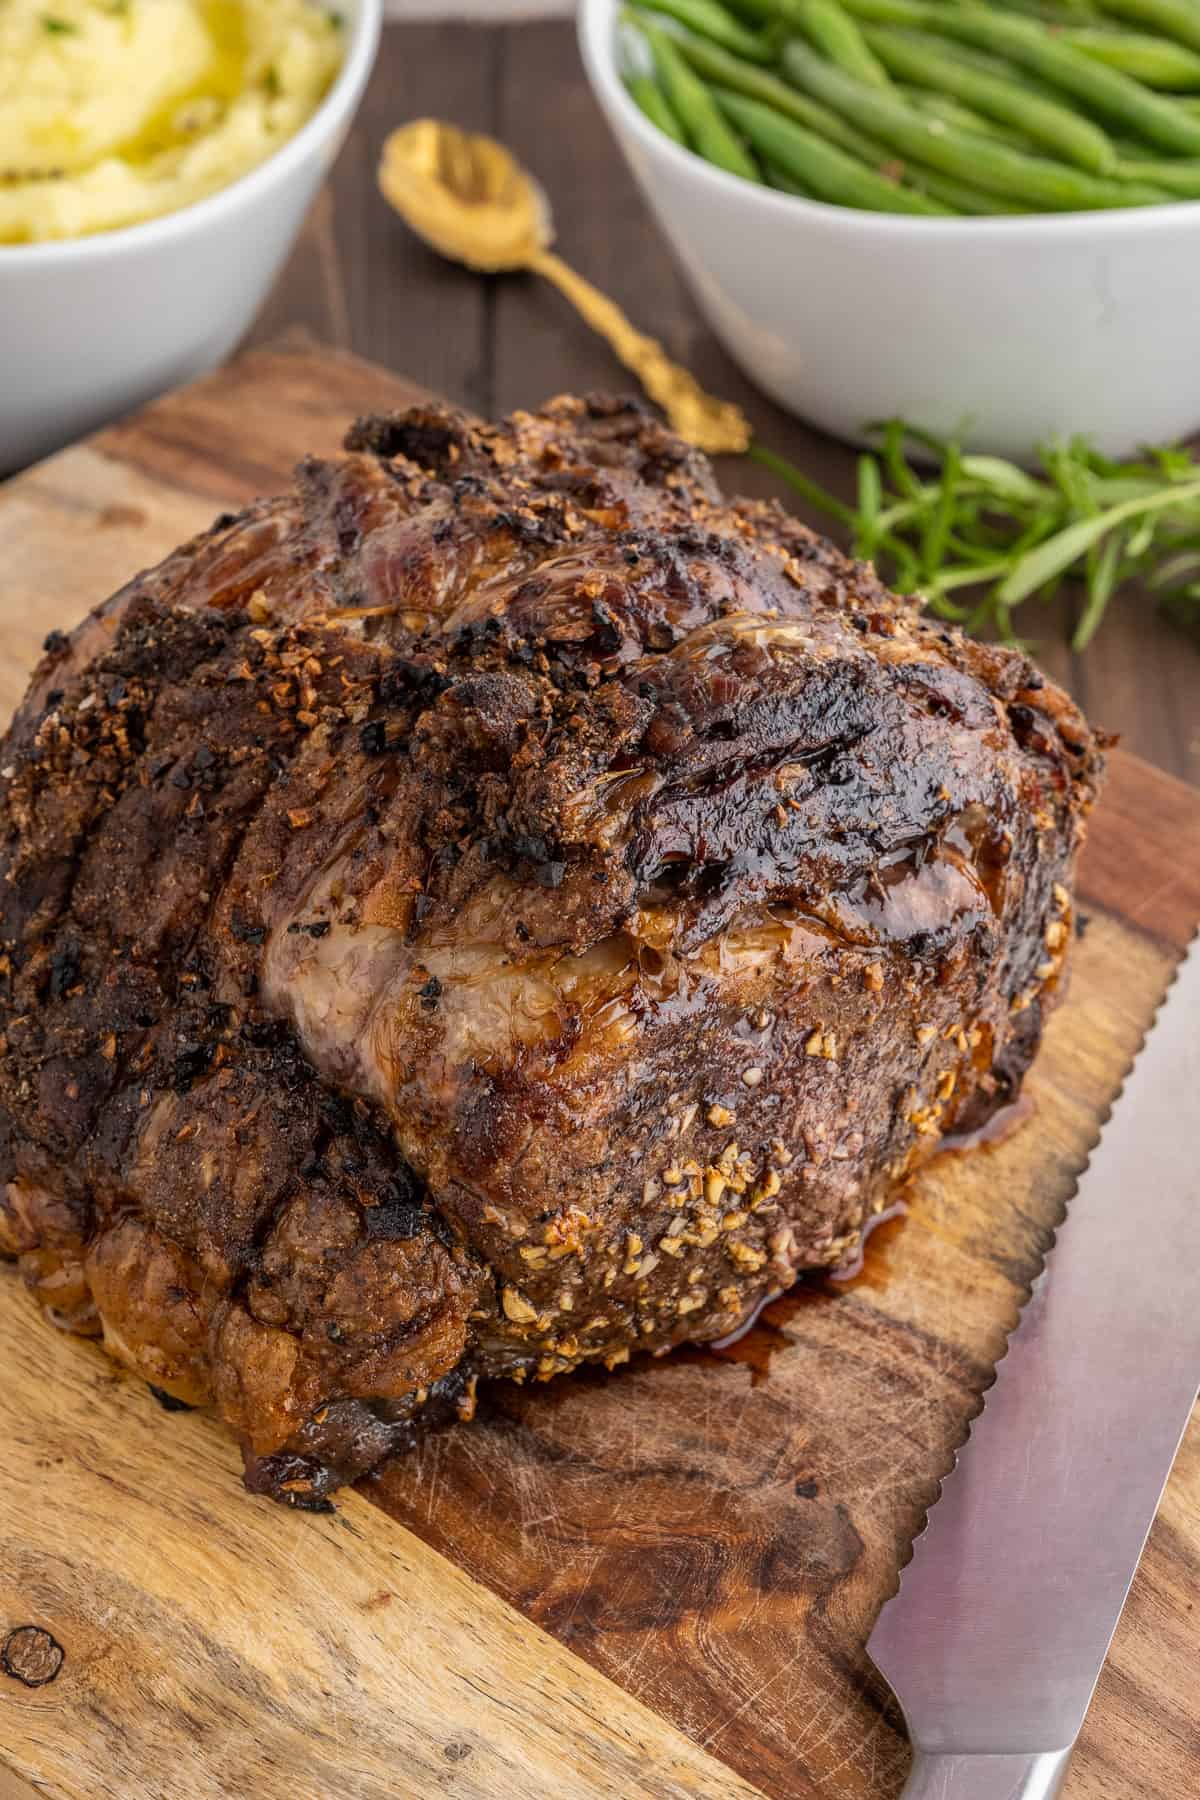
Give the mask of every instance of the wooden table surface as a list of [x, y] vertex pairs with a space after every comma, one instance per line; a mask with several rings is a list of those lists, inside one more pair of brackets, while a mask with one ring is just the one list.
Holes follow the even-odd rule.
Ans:
[[[654, 334], [712, 390], [742, 402], [758, 436], [833, 489], [849, 493], [853, 453], [781, 411], [746, 382], [703, 323], [590, 95], [567, 20], [512, 24], [397, 24], [385, 29], [380, 59], [357, 122], [299, 246], [254, 329], [252, 341], [265, 343], [294, 325], [406, 375], [486, 415], [537, 402], [557, 391], [628, 387], [623, 371], [555, 293], [532, 277], [476, 277], [441, 260], [416, 240], [377, 195], [373, 175], [383, 137], [393, 125], [424, 113], [501, 137], [541, 178], [554, 208], [561, 254], [623, 304], [637, 324]], [[1145, 597], [1129, 594], [1117, 602], [1086, 656], [1074, 656], [1064, 643], [1068, 608], [1026, 607], [1021, 624], [1045, 667], [1068, 686], [1097, 722], [1121, 734], [1123, 745], [1173, 774], [1200, 784], [1200, 647], [1160, 620]], [[728, 490], [789, 496], [764, 470], [731, 459], [720, 472]]]

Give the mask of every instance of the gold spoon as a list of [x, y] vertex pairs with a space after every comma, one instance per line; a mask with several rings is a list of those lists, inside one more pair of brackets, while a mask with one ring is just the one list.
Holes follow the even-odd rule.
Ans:
[[549, 250], [555, 232], [545, 192], [500, 143], [486, 136], [468, 134], [437, 120], [421, 119], [393, 131], [384, 144], [378, 175], [381, 193], [417, 234], [443, 255], [484, 273], [529, 270], [549, 279], [639, 379], [649, 396], [664, 409], [676, 433], [709, 453], [743, 452], [750, 444], [750, 427], [738, 406], [707, 395], [689, 373], [669, 359], [658, 342], [635, 331], [619, 308]]

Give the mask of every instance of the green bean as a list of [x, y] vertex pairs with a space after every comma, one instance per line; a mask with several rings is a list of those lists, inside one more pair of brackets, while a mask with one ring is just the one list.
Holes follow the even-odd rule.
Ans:
[[1030, 92], [1018, 79], [1006, 80], [978, 70], [943, 49], [942, 40], [919, 33], [907, 33], [884, 27], [867, 27], [867, 40], [892, 74], [939, 89], [993, 119], [1020, 130], [1056, 156], [1098, 175], [1107, 173], [1116, 161], [1111, 142], [1100, 128], [1063, 105]]
[[[867, 143], [860, 132], [834, 112], [818, 104], [777, 75], [741, 61], [709, 41], [679, 32], [670, 32], [673, 44], [692, 69], [703, 79], [782, 112], [798, 124], [868, 162], [889, 160], [892, 153], [883, 146]], [[630, 8], [632, 18], [640, 24], [646, 16], [642, 8]]]
[[1060, 0], [1054, 5], [1051, 0], [995, 0], [1001, 7], [1057, 25], [1076, 24], [1093, 21], [1097, 18], [1097, 7], [1093, 0]]
[[764, 163], [764, 169], [769, 185], [781, 191], [797, 197], [811, 198], [810, 190], [777, 164], [768, 161]]
[[[946, 124], [996, 140], [1027, 153], [1035, 148], [1029, 140], [986, 119], [947, 97], [934, 92], [906, 86], [899, 89], [908, 102], [929, 117], [942, 120]], [[906, 178], [916, 181], [919, 174], [919, 185], [936, 198], [947, 200], [947, 194], [940, 189], [956, 190], [961, 197], [954, 202], [955, 209], [964, 213], [1010, 215], [1030, 210], [995, 194], [987, 194], [943, 174], [936, 174], [911, 163], [907, 165]]]
[[[1048, 103], [1076, 110], [1060, 89], [1055, 88], [1032, 72], [1002, 58], [955, 39], [947, 38], [939, 40], [942, 53], [952, 57], [976, 71], [1010, 83], [1017, 82], [1032, 95]], [[1110, 129], [1107, 134], [1115, 149], [1122, 141], [1119, 131]], [[1183, 98], [1176, 98], [1172, 103], [1178, 107], [1187, 107], [1188, 101]]]
[[886, 89], [893, 86], [884, 66], [870, 48], [857, 23], [836, 0], [801, 0], [800, 21], [811, 42], [833, 63], [874, 86]]
[[902, 165], [904, 182], [951, 210], [965, 215], [986, 216], [1012, 216], [1028, 212], [1028, 208], [997, 194], [990, 194], [966, 182], [908, 161]]
[[1099, 27], [1067, 26], [1057, 32], [1059, 41], [1139, 81], [1147, 87], [1170, 92], [1200, 92], [1200, 56], [1182, 45], [1160, 37]]
[[686, 136], [662, 90], [650, 75], [630, 75], [625, 82], [629, 92], [646, 117], [661, 131], [676, 142], [686, 147], [687, 141]]
[[1200, 162], [1181, 159], [1170, 161], [1147, 161], [1139, 159], [1121, 159], [1117, 172], [1120, 176], [1135, 181], [1148, 181], [1167, 190], [1169, 196], [1184, 199], [1200, 199]]
[[[672, 29], [671, 35], [679, 52], [698, 74], [714, 84], [765, 104], [879, 172], [896, 159], [893, 151], [777, 76], [732, 56], [713, 43]], [[902, 177], [904, 184], [954, 210], [972, 214], [1007, 213], [1022, 210], [971, 185], [905, 163]], [[636, 24], [643, 16], [637, 8], [628, 10]]]
[[797, 39], [786, 45], [782, 62], [787, 73], [808, 93], [844, 115], [851, 115], [867, 130], [907, 156], [975, 186], [1042, 210], [1086, 210], [1154, 203], [1164, 198], [1160, 190], [1096, 177], [1040, 157], [1029, 156], [1000, 143], [930, 121], [896, 97], [875, 90], [821, 60]]
[[717, 99], [760, 156], [782, 167], [821, 199], [834, 204], [871, 211], [943, 216], [945, 209], [924, 196], [888, 180], [848, 154], [758, 102], [727, 90], [717, 90]]
[[771, 48], [765, 44], [760, 34], [744, 26], [716, 0], [654, 0], [655, 9], [674, 18], [694, 32], [721, 44], [727, 49], [753, 62], [768, 64], [774, 60]]
[[1154, 33], [1179, 42], [1194, 50], [1200, 50], [1200, 7], [1192, 0], [1099, 0], [1101, 11], [1146, 27]]
[[691, 148], [715, 165], [751, 181], [759, 181], [757, 168], [729, 126], [708, 89], [680, 54], [672, 37], [642, 15], [640, 22], [652, 51], [657, 72], [668, 102], [684, 131]]
[[953, 35], [985, 49], [993, 49], [1069, 93], [1097, 113], [1159, 147], [1181, 153], [1200, 153], [1200, 135], [1196, 122], [1174, 104], [1117, 69], [1106, 66], [1042, 30], [1033, 22], [991, 16], [964, 6], [961, 16], [938, 13], [939, 22], [947, 25]]
[[1031, 142], [1021, 134], [1000, 125], [946, 94], [907, 83], [897, 84], [897, 91], [907, 103], [928, 116], [941, 120], [946, 124], [1003, 142], [1027, 151], [1032, 148]]
[[914, 29], [937, 30], [937, 21], [944, 19], [953, 11], [960, 14], [966, 9], [971, 0], [842, 0], [843, 5], [855, 16], [871, 23], [895, 25]]
[[776, 24], [782, 22], [799, 26], [803, 0], [728, 0], [734, 10], [763, 24]]
[[843, 0], [856, 16], [878, 22], [911, 25], [961, 40], [1027, 68], [1072, 95], [1101, 116], [1161, 148], [1181, 153], [1200, 154], [1200, 127], [1193, 118], [1167, 98], [1148, 89], [1127, 76], [1068, 46], [1035, 20], [1006, 14], [977, 4], [928, 4], [923, 0]]
[[[1061, 105], [1068, 104], [1063, 94], [1028, 70], [1021, 70], [1012, 63], [955, 39], [945, 39], [942, 46], [945, 54], [953, 56], [978, 71], [1009, 80], [1019, 79], [1034, 94], [1047, 101]], [[1122, 146], [1133, 146], [1128, 152], [1135, 157], [1145, 157], [1151, 154], [1142, 140], [1126, 138], [1119, 127], [1109, 129], [1108, 134], [1113, 147], [1122, 155]], [[1178, 93], [1173, 95], [1171, 104], [1178, 109], [1189, 113], [1200, 108], [1200, 91], [1194, 96]], [[1157, 40], [1159, 47], [1168, 51], [1172, 57], [1188, 57], [1191, 53], [1180, 47]], [[1112, 39], [1120, 37], [1127, 41], [1135, 35], [1113, 31], [1106, 34]], [[1073, 30], [1064, 29], [1057, 34], [1062, 42], [1075, 35]], [[998, 4], [1011, 4], [1013, 0], [998, 0]], [[1156, 40], [1144, 39], [1148, 43]]]
[[[936, 40], [943, 55], [951, 55], [974, 70], [1011, 82], [1016, 81], [1043, 99], [1054, 100], [1060, 105], [1065, 104], [1059, 91], [1029, 72], [1020, 69], [1010, 61], [949, 37], [939, 36]], [[896, 28], [911, 36], [914, 31], [927, 30], [931, 38], [935, 35], [937, 27], [927, 25], [914, 27], [899, 24]]]

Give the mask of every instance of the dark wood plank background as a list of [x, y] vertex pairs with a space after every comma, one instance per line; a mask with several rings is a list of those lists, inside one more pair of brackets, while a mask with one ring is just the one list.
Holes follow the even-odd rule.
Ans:
[[[546, 285], [525, 277], [480, 278], [444, 262], [415, 239], [379, 198], [373, 176], [387, 130], [409, 118], [426, 113], [499, 136], [538, 174], [553, 201], [562, 255], [624, 305], [639, 326], [654, 333], [712, 389], [742, 402], [759, 437], [834, 489], [849, 492], [853, 454], [779, 410], [745, 381], [702, 322], [590, 95], [576, 52], [573, 26], [563, 20], [508, 25], [396, 24], [385, 30], [380, 58], [357, 123], [287, 269], [254, 328], [251, 341], [264, 342], [299, 324], [321, 339], [356, 351], [486, 415], [536, 403], [557, 391], [625, 387], [626, 379], [607, 351]], [[1124, 745], [1176, 775], [1200, 784], [1200, 648], [1158, 619], [1146, 598], [1131, 594], [1119, 600], [1085, 656], [1074, 656], [1064, 642], [1069, 608], [1026, 607], [1021, 624], [1048, 670], [1068, 685], [1098, 723], [1121, 733]], [[753, 464], [729, 460], [721, 475], [729, 491], [788, 493]]]

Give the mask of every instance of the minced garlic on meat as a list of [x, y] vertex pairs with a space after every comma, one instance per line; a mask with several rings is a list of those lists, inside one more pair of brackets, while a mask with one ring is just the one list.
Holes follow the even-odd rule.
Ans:
[[233, 182], [262, 162], [301, 128], [323, 99], [343, 58], [341, 15], [310, 0], [4, 0], [0, 7], [0, 246], [71, 238], [119, 228], [177, 210]]

